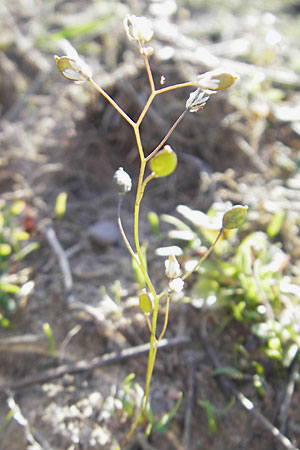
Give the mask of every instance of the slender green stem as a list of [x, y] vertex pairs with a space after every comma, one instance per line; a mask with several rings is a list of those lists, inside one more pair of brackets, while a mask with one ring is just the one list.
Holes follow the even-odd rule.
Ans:
[[[220, 238], [221, 237], [223, 232], [223, 228], [221, 228], [216, 239], [206, 251], [195, 265], [193, 269], [185, 274], [183, 275], [182, 280], [184, 280], [190, 276], [193, 272], [199, 268], [199, 267], [203, 262], [210, 254], [217, 242]], [[160, 301], [160, 299], [164, 297], [168, 293], [167, 290], [165, 290], [163, 291], [157, 295], [158, 300]]]
[[155, 92], [155, 86], [151, 69], [149, 62], [148, 57], [144, 48], [142, 44], [139, 42], [140, 51], [143, 57], [147, 73], [151, 91], [151, 93]]
[[134, 128], [135, 135], [141, 162], [140, 163], [140, 169], [137, 189], [135, 205], [134, 214], [134, 237], [137, 255], [139, 261], [139, 265], [144, 276], [147, 284], [152, 294], [154, 299], [156, 298], [156, 292], [144, 264], [142, 255], [141, 250], [139, 238], [139, 219], [140, 205], [143, 195], [143, 181], [145, 170], [146, 164], [140, 134], [138, 125], [136, 124]]
[[197, 83], [195, 82], [185, 82], [181, 83], [165, 87], [156, 90], [156, 93], [157, 95], [177, 89], [188, 87], [193, 87], [197, 86]]
[[156, 95], [156, 91], [152, 92], [151, 93], [140, 115], [136, 123], [138, 127], [141, 124], [146, 114], [154, 99]]
[[120, 448], [124, 447], [131, 439], [133, 435], [142, 416], [144, 409], [144, 397], [143, 397], [138, 413], [133, 423], [132, 424], [130, 429], [128, 433], [124, 439], [120, 443]]
[[182, 278], [182, 280], [184, 280], [188, 278], [193, 272], [197, 270], [204, 260], [209, 256], [213, 249], [216, 244], [222, 235], [223, 233], [223, 228], [221, 228], [215, 240], [211, 245], [205, 252], [199, 260], [192, 270], [184, 274], [184, 275]]
[[[122, 237], [129, 252], [138, 262], [141, 270], [144, 276], [148, 287], [154, 298], [154, 306], [152, 316], [152, 324], [148, 315], [147, 322], [150, 332], [150, 345], [144, 394], [142, 402], [136, 418], [129, 432], [121, 445], [122, 446], [129, 442], [144, 412], [144, 423], [146, 419], [147, 409], [149, 399], [149, 394], [151, 379], [154, 367], [159, 342], [164, 335], [167, 327], [169, 311], [169, 305], [170, 293], [164, 292], [158, 296], [147, 271], [142, 256], [139, 237], [139, 224], [140, 204], [143, 197], [146, 186], [151, 179], [155, 177], [153, 173], [144, 179], [145, 171], [147, 162], [155, 155], [164, 144], [187, 112], [186, 108], [172, 126], [166, 135], [155, 149], [145, 158], [143, 147], [140, 134], [140, 126], [156, 95], [176, 89], [184, 87], [194, 86], [194, 83], [183, 83], [172, 86], [166, 87], [156, 90], [154, 81], [151, 69], [147, 55], [142, 43], [139, 42], [139, 48], [144, 60], [151, 92], [147, 101], [137, 121], [133, 121], [105, 91], [92, 80], [89, 80], [94, 87], [101, 93], [133, 128], [140, 158], [140, 168], [136, 196], [134, 214], [134, 238], [136, 250], [135, 254], [125, 234], [122, 224], [120, 216], [121, 201], [119, 201], [118, 216], [118, 222]], [[162, 331], [158, 339], [156, 337], [156, 333], [159, 304], [160, 299], [167, 293], [167, 303], [164, 323]]]
[[147, 162], [158, 152], [168, 139], [178, 125], [184, 117], [188, 110], [188, 108], [186, 108], [177, 119], [172, 126], [168, 132], [162, 140], [158, 145], [145, 159], [146, 163]]
[[147, 324], [151, 335], [152, 331], [152, 327], [151, 322], [149, 315], [150, 314], [146, 314], [146, 318]]
[[90, 78], [88, 80], [97, 91], [106, 98], [106, 99], [119, 113], [133, 128], [135, 125], [135, 123], [121, 107], [114, 101], [106, 91], [97, 84], [94, 80]]
[[155, 295], [152, 322], [152, 332], [150, 336], [150, 347], [148, 356], [148, 360], [146, 378], [145, 386], [144, 391], [144, 400], [145, 398], [144, 407], [144, 414], [146, 414], [148, 402], [149, 402], [149, 394], [150, 384], [156, 357], [157, 349], [156, 331], [158, 314], [159, 305], [159, 301], [157, 295]]
[[152, 173], [143, 181], [142, 187], [141, 185], [141, 190], [140, 195], [142, 199], [144, 192], [146, 186], [151, 180], [155, 178], [155, 174], [153, 173]]
[[165, 318], [163, 328], [160, 335], [157, 340], [157, 343], [159, 343], [163, 337], [165, 333], [167, 327], [169, 314], [169, 309], [170, 297], [170, 293], [168, 290], [166, 302], [166, 307]]
[[129, 242], [124, 230], [121, 219], [121, 207], [123, 200], [124, 197], [121, 195], [119, 195], [118, 206], [117, 220], [120, 233], [125, 244], [129, 252], [132, 257], [137, 263], [139, 266], [139, 262]]
[[133, 127], [137, 146], [140, 158], [140, 164], [141, 164], [140, 168], [138, 184], [137, 191], [138, 192], [141, 187], [146, 165], [145, 160], [144, 152], [140, 134], [139, 125], [138, 121]]

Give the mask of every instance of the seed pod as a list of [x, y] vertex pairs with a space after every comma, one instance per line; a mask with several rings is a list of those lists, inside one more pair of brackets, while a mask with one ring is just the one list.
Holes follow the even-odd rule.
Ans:
[[198, 77], [198, 85], [200, 89], [215, 91], [225, 90], [231, 87], [235, 82], [239, 78], [238, 75], [232, 72], [228, 72], [218, 69], [213, 71], [207, 72], [199, 76]]
[[151, 313], [152, 309], [153, 309], [151, 300], [149, 296], [146, 292], [144, 292], [140, 295], [139, 299], [139, 303], [140, 307], [143, 312], [143, 313], [147, 314]]
[[248, 206], [237, 205], [235, 206], [234, 206], [224, 214], [223, 219], [223, 225], [222, 223], [223, 228], [228, 229], [233, 229], [238, 228], [242, 225], [246, 218], [247, 214]]
[[163, 149], [158, 152], [150, 161], [150, 168], [156, 177], [164, 177], [170, 175], [175, 169], [177, 165], [177, 155], [168, 144]]
[[73, 58], [66, 56], [60, 57], [56, 55], [54, 57], [58, 71], [66, 78], [69, 80], [74, 81], [78, 83], [82, 83], [88, 80], [92, 77], [92, 73], [89, 67], [82, 59], [78, 58]]

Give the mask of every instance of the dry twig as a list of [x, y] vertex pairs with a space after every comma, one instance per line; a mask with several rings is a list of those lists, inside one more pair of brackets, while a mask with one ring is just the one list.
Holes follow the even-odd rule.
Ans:
[[[9, 382], [0, 384], [0, 391], [6, 391], [7, 389], [16, 390], [21, 389], [36, 384], [45, 382], [55, 378], [58, 378], [66, 374], [73, 374], [93, 370], [100, 367], [117, 363], [131, 358], [140, 356], [148, 352], [150, 347], [149, 343], [107, 354], [87, 360], [82, 360], [72, 364], [67, 364], [41, 372], [35, 375], [24, 378], [18, 381]], [[189, 338], [184, 336], [171, 339], [162, 339], [158, 345], [158, 348], [163, 349], [171, 347], [183, 345], [189, 342]]]
[[44, 439], [32, 432], [29, 422], [23, 414], [19, 406], [10, 392], [8, 392], [7, 404], [13, 414], [12, 416], [14, 419], [24, 430], [25, 437], [32, 450], [51, 450], [50, 446]]
[[50, 246], [54, 252], [58, 260], [59, 265], [63, 276], [63, 281], [66, 293], [67, 298], [67, 302], [69, 306], [73, 304], [75, 300], [73, 293], [73, 281], [71, 272], [68, 258], [58, 239], [54, 230], [49, 224], [45, 229], [45, 235]]
[[191, 442], [192, 424], [194, 405], [195, 386], [196, 370], [197, 363], [195, 358], [193, 356], [189, 364], [188, 394], [187, 405], [186, 411], [184, 430], [184, 439], [183, 450], [189, 450]]
[[294, 394], [295, 389], [295, 385], [298, 378], [299, 365], [296, 360], [294, 363], [286, 386], [284, 398], [281, 404], [281, 406], [279, 416], [279, 427], [282, 432], [285, 433], [287, 429], [289, 410], [293, 394]]

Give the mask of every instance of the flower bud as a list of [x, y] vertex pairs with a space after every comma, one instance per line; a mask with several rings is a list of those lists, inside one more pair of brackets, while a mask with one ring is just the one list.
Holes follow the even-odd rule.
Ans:
[[113, 183], [116, 190], [119, 194], [123, 195], [131, 191], [132, 186], [132, 182], [131, 178], [127, 172], [121, 167], [114, 173], [113, 178]]
[[203, 74], [198, 77], [198, 87], [201, 89], [211, 91], [213, 92], [227, 89], [231, 87], [235, 82], [238, 78], [238, 75], [232, 72], [226, 72], [220, 69], [217, 69]]
[[123, 23], [127, 36], [129, 40], [134, 40], [143, 42], [147, 42], [151, 40], [153, 33], [151, 22], [147, 18], [143, 17], [138, 17], [134, 15], [128, 15], [124, 19]]
[[180, 277], [176, 277], [178, 278], [172, 279], [169, 283], [169, 287], [172, 292], [180, 293], [183, 289], [184, 285], [184, 281]]
[[186, 103], [186, 109], [187, 107], [190, 112], [196, 112], [204, 107], [206, 103], [209, 98], [209, 96], [207, 92], [203, 91], [199, 88], [197, 90], [192, 92], [189, 97]]
[[167, 276], [169, 279], [173, 279], [177, 278], [181, 276], [181, 271], [180, 266], [174, 254], [170, 254], [168, 260], [165, 261], [165, 272]]
[[73, 58], [66, 56], [60, 57], [56, 55], [54, 57], [58, 71], [66, 78], [70, 80], [78, 83], [82, 83], [87, 81], [92, 77], [92, 73], [88, 65], [84, 61], [79, 58]]

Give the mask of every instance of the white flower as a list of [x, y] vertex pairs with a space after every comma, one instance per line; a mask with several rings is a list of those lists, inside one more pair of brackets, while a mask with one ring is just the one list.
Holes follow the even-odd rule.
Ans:
[[131, 178], [127, 172], [121, 167], [114, 173], [113, 178], [113, 180], [114, 186], [118, 193], [120, 194], [124, 194], [129, 193], [132, 187], [132, 182]]
[[181, 276], [181, 271], [180, 266], [174, 254], [170, 254], [168, 260], [165, 261], [165, 272], [168, 278], [170, 279], [174, 279]]
[[189, 97], [186, 103], [186, 109], [187, 107], [190, 112], [196, 112], [200, 109], [204, 107], [206, 103], [209, 98], [209, 96], [207, 92], [203, 91], [199, 88], [197, 90], [192, 92]]
[[179, 278], [172, 279], [169, 283], [169, 287], [172, 292], [180, 293], [183, 289], [184, 285], [184, 280], [183, 282], [182, 278], [178, 277]]
[[153, 35], [153, 32], [151, 22], [147, 18], [143, 17], [138, 17], [134, 15], [128, 15], [124, 19], [123, 23], [128, 39], [131, 40], [146, 42], [150, 41]]

